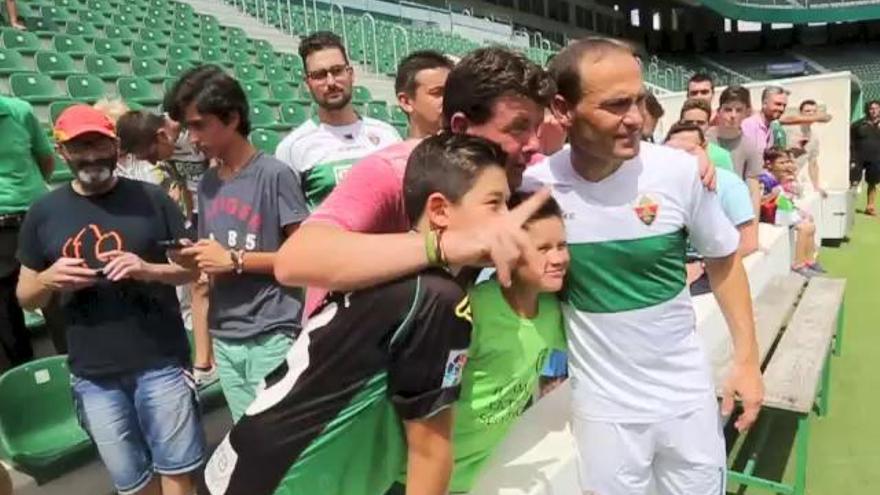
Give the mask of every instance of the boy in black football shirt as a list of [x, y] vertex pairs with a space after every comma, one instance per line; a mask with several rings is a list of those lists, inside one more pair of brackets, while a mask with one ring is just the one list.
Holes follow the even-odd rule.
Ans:
[[451, 444], [452, 406], [459, 394], [459, 384], [470, 340], [470, 312], [465, 290], [453, 279], [455, 267], [446, 267], [438, 244], [445, 228], [468, 228], [504, 214], [509, 193], [500, 147], [479, 137], [443, 134], [425, 139], [411, 154], [404, 179], [404, 206], [415, 229], [426, 236], [426, 255], [435, 267], [418, 274], [360, 291], [329, 294], [302, 332], [283, 364], [267, 376], [257, 397], [208, 462], [200, 493], [220, 494], [277, 495], [382, 495], [406, 467], [408, 494], [445, 495], [452, 466]]

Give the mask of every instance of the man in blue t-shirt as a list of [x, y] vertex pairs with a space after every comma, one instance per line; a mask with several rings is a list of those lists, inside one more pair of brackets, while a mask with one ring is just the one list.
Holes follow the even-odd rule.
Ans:
[[[738, 177], [734, 172], [721, 168], [716, 168], [717, 185], [716, 190], [724, 213], [740, 233], [739, 252], [742, 258], [756, 251], [758, 247], [757, 236], [757, 224], [748, 188], [743, 180]], [[668, 132], [665, 145], [683, 149], [694, 147], [706, 148], [707, 142], [701, 128], [697, 124], [679, 122], [673, 125]], [[691, 261], [687, 266], [692, 296], [711, 292], [701, 261]]]
[[[81, 424], [94, 441], [119, 493], [161, 492], [167, 495], [185, 495], [192, 492], [191, 473], [202, 465], [205, 443], [194, 387], [190, 375], [190, 352], [174, 287], [192, 281], [198, 273], [168, 262], [163, 241], [184, 236], [184, 219], [177, 206], [159, 186], [115, 176], [118, 148], [114, 125], [104, 114], [84, 104], [67, 108], [56, 121], [54, 132], [60, 153], [74, 173], [74, 181], [39, 198], [28, 211], [20, 230], [18, 257], [22, 266], [16, 295], [25, 309], [44, 307], [53, 296], [57, 300], [67, 335], [74, 404]], [[22, 404], [21, 414], [26, 414], [27, 404]]]

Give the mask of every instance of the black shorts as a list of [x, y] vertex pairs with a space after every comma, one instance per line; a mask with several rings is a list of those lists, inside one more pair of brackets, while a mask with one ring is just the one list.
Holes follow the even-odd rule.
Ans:
[[861, 163], [852, 163], [850, 170], [850, 181], [852, 185], [856, 185], [860, 183], [863, 176], [865, 181], [870, 185], [875, 185], [880, 183], [880, 162], [863, 162]]

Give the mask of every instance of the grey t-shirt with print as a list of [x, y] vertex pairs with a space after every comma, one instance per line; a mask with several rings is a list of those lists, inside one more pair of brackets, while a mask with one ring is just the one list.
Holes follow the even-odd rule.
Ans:
[[[299, 181], [290, 168], [273, 157], [259, 152], [252, 158], [250, 163], [231, 179], [224, 181], [219, 178], [217, 167], [206, 170], [199, 187], [198, 198], [200, 212], [198, 230], [200, 238], [213, 238], [226, 248], [260, 252], [276, 252], [285, 239], [283, 229], [287, 226], [297, 224], [305, 219], [308, 211]], [[211, 283], [208, 322], [213, 336], [229, 339], [246, 339], [260, 334], [278, 331], [294, 334], [299, 333], [303, 301], [302, 290], [280, 285], [271, 274], [254, 274], [244, 273], [216, 276]]]

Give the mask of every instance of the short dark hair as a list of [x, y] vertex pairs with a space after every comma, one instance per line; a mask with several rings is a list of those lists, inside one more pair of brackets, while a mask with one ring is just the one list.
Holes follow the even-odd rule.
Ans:
[[337, 35], [329, 31], [317, 31], [300, 40], [298, 51], [304, 65], [307, 70], [306, 60], [308, 56], [315, 52], [332, 48], [338, 49], [342, 54], [346, 62], [349, 63], [349, 59], [342, 39]]
[[645, 108], [649, 115], [655, 119], [660, 119], [665, 113], [664, 109], [654, 94], [649, 92], [645, 97]]
[[451, 201], [456, 202], [469, 191], [481, 171], [489, 167], [503, 168], [506, 161], [506, 155], [497, 144], [480, 137], [445, 131], [424, 139], [414, 149], [407, 162], [403, 183], [405, 211], [411, 224], [415, 224], [424, 212], [425, 203], [430, 195], [437, 192], [441, 193]]
[[183, 122], [186, 109], [190, 104], [194, 104], [199, 113], [214, 115], [224, 123], [228, 123], [233, 113], [237, 114], [240, 120], [236, 131], [243, 136], [247, 137], [251, 129], [249, 117], [249, 106], [246, 95], [238, 81], [229, 75], [217, 65], [208, 64], [192, 68], [184, 73], [165, 96], [164, 106], [173, 120]]
[[876, 99], [874, 99], [866, 102], [864, 106], [864, 110], [863, 111], [866, 117], [868, 116], [869, 110], [871, 106], [876, 105], [880, 106], [880, 100]]
[[790, 152], [784, 148], [776, 146], [765, 149], [763, 154], [763, 158], [765, 163], [771, 163], [783, 157], [790, 157]]
[[141, 151], [154, 143], [158, 130], [162, 128], [165, 123], [165, 117], [154, 113], [142, 110], [128, 111], [119, 118], [116, 125], [117, 136], [119, 140], [120, 152], [128, 154], [133, 154]]
[[423, 70], [441, 68], [452, 69], [454, 65], [451, 59], [439, 52], [430, 50], [414, 51], [400, 61], [395, 80], [395, 94], [404, 93], [411, 96], [415, 94], [416, 88], [416, 75]]
[[803, 111], [804, 107], [812, 105], [812, 106], [816, 106], [818, 105], [816, 101], [812, 99], [806, 99], [801, 102], [799, 106], [799, 111]]
[[560, 51], [551, 62], [549, 70], [556, 84], [558, 93], [562, 96], [571, 104], [577, 103], [582, 96], [581, 63], [582, 58], [589, 54], [595, 54], [599, 59], [607, 53], [620, 52], [628, 54], [637, 60], [637, 55], [633, 47], [626, 42], [613, 38], [596, 36], [584, 38], [574, 41]]
[[673, 136], [680, 133], [687, 132], [696, 132], [699, 136], [701, 143], [705, 142], [705, 135], [702, 130], [698, 125], [692, 123], [679, 121], [673, 124], [668, 131], [666, 136], [665, 141], [667, 141]]
[[707, 120], [711, 119], [712, 113], [711, 107], [709, 102], [703, 99], [699, 98], [688, 98], [683, 104], [680, 113], [680, 118], [683, 118], [684, 113], [690, 110], [697, 109], [705, 112], [707, 116]]
[[743, 86], [735, 85], [731, 85], [726, 88], [721, 94], [719, 98], [719, 105], [723, 105], [736, 102], [743, 103], [747, 108], [751, 108], [751, 96], [749, 90]]
[[714, 92], [714, 81], [711, 75], [707, 73], [703, 72], [697, 72], [692, 75], [688, 80], [688, 86], [692, 83], [709, 82], [712, 89]]
[[[525, 225], [540, 220], [548, 218], [563, 218], [563, 213], [559, 204], [553, 197], [549, 197], [541, 206], [541, 207], [526, 220]], [[508, 208], [514, 208], [524, 202], [535, 193], [531, 192], [515, 191], [511, 196], [508, 202]]]
[[464, 113], [470, 121], [476, 124], [483, 124], [491, 118], [493, 105], [499, 97], [511, 95], [525, 97], [546, 108], [555, 93], [555, 86], [546, 71], [520, 53], [501, 47], [484, 47], [472, 51], [459, 61], [451, 71], [446, 82], [443, 104], [443, 115], [444, 127], [449, 129], [451, 117], [459, 112]]

